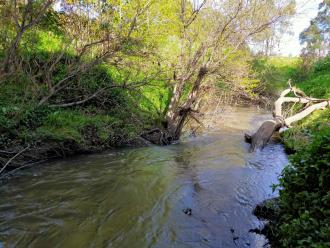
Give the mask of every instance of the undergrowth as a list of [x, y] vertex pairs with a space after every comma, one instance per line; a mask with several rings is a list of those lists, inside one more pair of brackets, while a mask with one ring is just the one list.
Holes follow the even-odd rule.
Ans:
[[[44, 77], [37, 75], [43, 75], [42, 68], [61, 52], [65, 47], [66, 41], [62, 33], [55, 29], [45, 31], [40, 27], [32, 32], [27, 32], [22, 41], [22, 47], [19, 51], [19, 55], [31, 71], [20, 70], [6, 78], [6, 80], [1, 82], [0, 101], [0, 149], [9, 149], [20, 146], [51, 141], [62, 142], [69, 141], [87, 149], [91, 145], [108, 147], [120, 145], [139, 135], [143, 129], [152, 127], [163, 120], [165, 109], [168, 99], [168, 87], [160, 78], [157, 82], [151, 81], [144, 85], [131, 89], [126, 89], [122, 86], [127, 80], [135, 82], [146, 76], [141, 72], [135, 72], [133, 68], [121, 68], [105, 63], [97, 64], [87, 71], [72, 79], [64, 89], [50, 98], [47, 103], [40, 106], [38, 104], [41, 98], [49, 93]], [[70, 62], [76, 60], [76, 55], [69, 47], [55, 66], [52, 76], [54, 84], [66, 77], [70, 70]], [[106, 89], [96, 97], [78, 106], [66, 107], [54, 107], [53, 105], [81, 100], [102, 88]], [[31, 78], [30, 71], [35, 72], [35, 76]], [[89, 63], [88, 58], [81, 63]]]
[[[310, 247], [321, 248], [330, 247], [330, 109], [325, 110], [318, 110], [308, 117], [304, 119], [283, 134], [283, 141], [287, 150], [291, 153], [290, 158], [290, 164], [284, 169], [278, 186], [280, 190], [279, 204], [280, 210], [277, 221], [271, 224], [271, 238], [274, 247]], [[311, 69], [310, 73], [304, 81], [296, 82], [296, 85], [303, 90], [310, 96], [322, 98], [329, 98], [330, 80], [330, 66], [328, 57], [316, 63]]]

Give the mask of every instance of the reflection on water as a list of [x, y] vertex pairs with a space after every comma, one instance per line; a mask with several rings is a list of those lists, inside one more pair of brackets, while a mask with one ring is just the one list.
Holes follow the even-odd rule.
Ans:
[[[273, 144], [258, 152], [251, 154], [247, 153], [248, 147], [242, 139], [244, 131], [256, 128], [258, 123], [267, 116], [250, 109], [237, 109], [234, 113], [230, 113], [230, 121], [226, 125], [220, 124], [218, 129], [196, 138], [188, 138], [178, 144], [165, 147], [152, 147], [111, 151], [103, 154], [78, 157], [54, 163], [50, 166], [39, 166], [22, 172], [20, 176], [0, 188], [0, 246], [11, 247], [138, 247], [262, 247], [265, 242], [264, 238], [255, 234], [249, 233], [249, 229], [262, 225], [251, 213], [255, 204], [273, 195], [270, 185], [276, 182], [278, 175], [288, 160], [280, 144]], [[187, 215], [182, 211], [187, 208], [192, 208], [192, 215]]]

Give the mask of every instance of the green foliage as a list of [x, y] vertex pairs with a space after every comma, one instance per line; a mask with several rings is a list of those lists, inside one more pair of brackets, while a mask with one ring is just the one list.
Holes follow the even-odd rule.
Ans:
[[299, 151], [302, 149], [312, 141], [315, 133], [323, 134], [326, 135], [326, 133], [329, 128], [330, 122], [329, 124], [330, 116], [330, 109], [322, 111], [322, 110], [314, 112], [311, 116], [301, 121], [294, 127], [286, 131], [283, 135], [283, 139], [286, 149], [291, 152]]
[[329, 73], [330, 69], [330, 56], [328, 56], [318, 61], [314, 64], [314, 71], [317, 73], [323, 72], [324, 73]]
[[310, 26], [305, 29], [300, 35], [300, 43], [307, 45], [303, 52], [305, 56], [315, 57], [319, 58], [320, 56], [325, 55], [329, 52], [329, 43], [330, 21], [330, 4], [329, 0], [323, 0], [319, 5], [319, 10], [317, 16], [310, 21]]
[[309, 96], [310, 95], [317, 98], [329, 98], [330, 96], [330, 74], [319, 74], [321, 75], [316, 75], [311, 78], [307, 80], [302, 84], [297, 82], [297, 86], [303, 90], [305, 92], [309, 92]]
[[256, 78], [260, 80], [259, 85], [255, 87], [258, 88], [259, 93], [269, 95], [277, 95], [281, 91], [287, 87], [287, 81], [295, 76], [298, 67], [301, 62], [300, 58], [282, 57], [258, 57], [253, 62], [252, 67], [255, 72]]
[[[290, 165], [285, 168], [280, 179], [280, 207], [279, 220], [272, 226], [274, 237], [272, 237], [278, 247], [314, 247], [321, 248], [330, 246], [330, 177], [330, 109], [315, 111], [313, 114], [299, 122], [296, 126], [284, 132], [283, 139], [286, 149], [293, 153], [290, 157]], [[297, 83], [297, 86], [305, 91], [308, 95], [325, 98], [329, 96], [330, 77], [329, 57], [315, 63], [309, 75], [307, 80]]]
[[327, 57], [316, 62], [312, 67], [308, 75], [307, 75], [305, 80], [300, 82], [298, 80], [296, 85], [308, 94], [308, 95], [319, 98], [330, 98], [330, 56]]
[[247, 78], [243, 78], [241, 81], [240, 86], [241, 84], [244, 88], [244, 90], [252, 96], [254, 96], [258, 93], [260, 93], [261, 92], [257, 92], [257, 90], [261, 83], [260, 79]]
[[147, 86], [140, 89], [139, 92], [131, 92], [130, 94], [134, 99], [134, 101], [139, 103], [139, 106], [142, 111], [147, 112], [156, 120], [161, 121], [164, 117], [168, 103], [169, 99], [169, 90], [164, 83], [161, 82], [157, 85], [161, 85], [158, 87], [153, 87]]
[[[60, 30], [56, 26], [60, 22], [58, 14], [50, 12], [39, 28], [26, 32], [21, 42], [19, 53], [24, 62], [29, 68], [28, 72], [21, 70], [7, 78], [2, 84], [2, 89], [0, 93], [0, 147], [9, 147], [16, 143], [26, 144], [41, 141], [53, 140], [60, 141], [73, 140], [77, 144], [88, 148], [93, 139], [98, 139], [98, 146], [114, 146], [138, 135], [143, 128], [147, 128], [162, 120], [168, 99], [167, 87], [163, 80], [151, 82], [146, 85], [130, 91], [119, 87], [125, 83], [141, 81], [148, 73], [153, 73], [151, 66], [143, 71], [133, 67], [128, 68], [118, 67], [105, 63], [101, 63], [94, 66], [89, 70], [72, 79], [67, 87], [54, 96], [44, 105], [38, 107], [38, 102], [48, 91], [43, 74], [56, 58], [61, 58], [54, 66], [51, 76], [54, 84], [59, 82], [69, 74], [72, 69], [72, 63], [77, 57]], [[72, 102], [91, 95], [101, 89], [105, 89], [99, 96], [79, 106], [64, 109], [49, 107], [53, 104]], [[80, 62], [86, 65], [90, 62], [88, 56]], [[130, 57], [130, 62], [137, 59]], [[87, 136], [86, 132], [93, 132]]]
[[[163, 81], [156, 81], [132, 91], [119, 88], [126, 82], [128, 74], [130, 81], [138, 81], [145, 76], [140, 73], [132, 75], [133, 67], [129, 72], [104, 63], [95, 66], [88, 72], [80, 74], [78, 79], [70, 81], [70, 87], [66, 88], [50, 99], [49, 104], [37, 106], [39, 100], [47, 89], [41, 78], [35, 77], [35, 83], [31, 82], [29, 77], [25, 76], [23, 71], [21, 75], [12, 75], [3, 85], [0, 94], [0, 147], [12, 146], [12, 142], [18, 142], [24, 144], [50, 140], [62, 141], [71, 140], [82, 146], [88, 148], [90, 141], [96, 137], [99, 141], [98, 146], [116, 146], [138, 135], [143, 128], [147, 128], [162, 120], [168, 99], [167, 86]], [[27, 61], [31, 61], [31, 67], [37, 65], [34, 69], [38, 70], [38, 65], [45, 64], [52, 56], [56, 56], [58, 45], [49, 46], [45, 45], [55, 36], [49, 36], [45, 33], [39, 32], [37, 42], [22, 54]], [[51, 104], [62, 103], [80, 100], [81, 95], [89, 96], [103, 87], [104, 89], [100, 95], [80, 106], [62, 109], [50, 107]], [[66, 62], [75, 58], [70, 54], [65, 54], [56, 66], [53, 75], [55, 82], [62, 80], [67, 74], [69, 69]], [[93, 135], [86, 135], [87, 129], [93, 129]], [[60, 42], [58, 38], [54, 40]]]
[[311, 132], [311, 137], [312, 141], [308, 145], [300, 147], [299, 151], [290, 157], [291, 165], [284, 170], [280, 183], [281, 188], [280, 193], [280, 207], [281, 211], [276, 233], [282, 247], [328, 247], [330, 244], [329, 236], [330, 230], [330, 182], [329, 178], [330, 172], [330, 126], [320, 128], [319, 132]]
[[[118, 145], [124, 141], [136, 136], [145, 128], [162, 119], [167, 99], [165, 93], [167, 92], [163, 86], [156, 90], [152, 87], [142, 87], [139, 92], [134, 91], [130, 92], [119, 88], [112, 88], [105, 90], [100, 99], [96, 98], [81, 106], [69, 108], [61, 108], [57, 109], [46, 105], [37, 107], [34, 102], [22, 102], [23, 98], [18, 93], [19, 85], [14, 87], [14, 84], [6, 84], [0, 95], [0, 129], [2, 132], [0, 139], [0, 146], [7, 146], [8, 141], [18, 141], [22, 143], [28, 143], [45, 140], [54, 140], [59, 141], [72, 140], [85, 147], [93, 137], [85, 135], [85, 129], [91, 127], [95, 130], [95, 134], [100, 142], [99, 146]], [[69, 89], [58, 95], [52, 100], [64, 102], [74, 99], [77, 92], [82, 91], [87, 95], [91, 94], [99, 88], [112, 83], [112, 77], [107, 67], [102, 66], [98, 67], [89, 74], [81, 75], [81, 79], [77, 85], [73, 89]]]
[[330, 98], [330, 56], [320, 60], [313, 64], [309, 70], [303, 66], [301, 58], [278, 57], [256, 58], [253, 62], [252, 68], [255, 72], [255, 77], [260, 81], [252, 81], [253, 84], [247, 84], [250, 86], [251, 90], [260, 94], [271, 95], [277, 95], [288, 86], [286, 82], [290, 79], [293, 79], [293, 84], [302, 90], [308, 95], [318, 98]]
[[57, 34], [51, 31], [35, 30], [33, 32], [29, 32], [25, 35], [23, 40], [22, 41], [22, 45], [25, 49], [22, 49], [22, 54], [26, 56], [31, 55], [39, 55], [40, 59], [47, 59], [51, 56], [46, 56], [51, 54], [52, 53], [61, 52], [64, 47], [64, 43], [63, 36]]
[[122, 124], [121, 121], [115, 118], [108, 115], [101, 115], [97, 114], [95, 115], [87, 114], [78, 110], [56, 110], [47, 116], [44, 122], [36, 131], [40, 136], [48, 139], [63, 140], [69, 139], [74, 140], [78, 143], [84, 142], [83, 131], [88, 126], [92, 126], [97, 129], [97, 133], [101, 138], [106, 140], [109, 136], [114, 134], [114, 130]]

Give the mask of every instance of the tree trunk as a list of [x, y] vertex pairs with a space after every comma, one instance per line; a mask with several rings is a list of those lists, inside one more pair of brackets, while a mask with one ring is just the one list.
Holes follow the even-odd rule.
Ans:
[[319, 103], [318, 103], [311, 106], [296, 114], [286, 119], [285, 120], [286, 125], [290, 126], [293, 122], [295, 122], [304, 118], [310, 114], [314, 111], [319, 109], [323, 109], [330, 106], [330, 101], [324, 101]]
[[206, 67], [202, 66], [199, 70], [199, 72], [194, 82], [193, 87], [191, 91], [188, 96], [187, 100], [180, 106], [178, 106], [178, 103], [182, 94], [183, 84], [178, 86], [179, 87], [174, 88], [173, 95], [170, 102], [169, 109], [166, 116], [167, 125], [166, 130], [173, 140], [177, 140], [180, 138], [182, 130], [189, 114], [193, 111], [193, 107], [197, 99], [201, 84], [203, 80], [207, 73]]
[[165, 127], [170, 135], [174, 138], [172, 139], [177, 139], [176, 135], [175, 135], [178, 124], [177, 122], [178, 116], [178, 104], [181, 97], [185, 81], [184, 79], [181, 79], [174, 87], [172, 95], [170, 101], [168, 109], [166, 115], [166, 125]]
[[251, 143], [250, 151], [254, 151], [255, 149], [264, 147], [269, 141], [273, 134], [277, 131], [283, 126], [281, 121], [277, 120], [266, 120], [260, 127], [255, 134], [251, 136], [247, 134], [245, 136], [246, 141], [250, 143]]
[[9, 73], [10, 71], [10, 66], [15, 58], [16, 56], [18, 47], [23, 35], [24, 31], [25, 30], [20, 29], [10, 46], [5, 56], [3, 64], [3, 72], [5, 73]]
[[[308, 97], [300, 90], [292, 87], [290, 84], [290, 88], [283, 91], [278, 99], [275, 103], [274, 119], [265, 121], [260, 127], [254, 135], [245, 134], [245, 140], [251, 144], [250, 150], [251, 152], [257, 149], [262, 149], [268, 142], [274, 133], [278, 131], [282, 127], [290, 127], [291, 124], [304, 118], [310, 114], [314, 111], [319, 109], [323, 109], [330, 106], [330, 99], [319, 99]], [[302, 110], [296, 114], [290, 117], [284, 118], [282, 114], [282, 104], [290, 102], [296, 103], [311, 104], [312, 105]], [[285, 96], [291, 92], [294, 93], [296, 97], [287, 97]]]

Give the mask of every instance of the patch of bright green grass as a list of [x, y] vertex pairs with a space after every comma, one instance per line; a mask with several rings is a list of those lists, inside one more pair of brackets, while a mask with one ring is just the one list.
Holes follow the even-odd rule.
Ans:
[[291, 57], [281, 57], [273, 56], [275, 57], [262, 58], [254, 59], [252, 67], [255, 72], [257, 77], [262, 85], [264, 85], [266, 92], [277, 95], [281, 91], [286, 88], [287, 88], [287, 84], [288, 80], [294, 77], [301, 62], [301, 58]]
[[96, 128], [101, 139], [106, 140], [110, 135], [114, 133], [115, 128], [121, 125], [121, 121], [115, 118], [108, 115], [102, 115], [98, 114], [94, 115], [86, 114], [80, 111], [66, 110], [58, 110], [48, 115], [41, 127], [37, 128], [36, 132], [39, 136], [50, 139], [61, 140], [66, 140], [70, 139], [76, 141], [81, 144], [84, 140], [83, 133], [83, 129], [88, 126], [92, 126]]
[[308, 76], [307, 74], [307, 79], [300, 82], [297, 82], [296, 85], [304, 91], [307, 95], [312, 96], [318, 98], [330, 98], [330, 56], [320, 60], [314, 64]]

